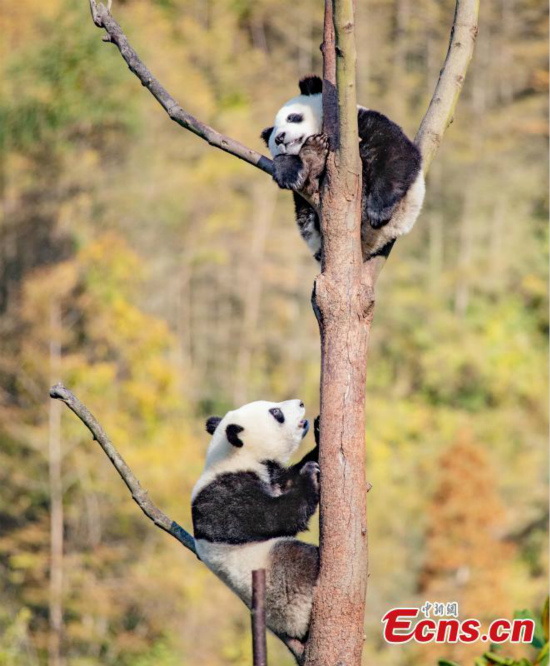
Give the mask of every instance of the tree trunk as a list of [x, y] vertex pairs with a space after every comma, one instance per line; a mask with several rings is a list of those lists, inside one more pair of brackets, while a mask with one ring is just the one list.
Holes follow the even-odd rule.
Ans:
[[[62, 481], [61, 460], [62, 456], [61, 445], [61, 404], [53, 399], [50, 403], [49, 418], [49, 479], [50, 501], [50, 576], [49, 599], [49, 666], [61, 666], [63, 662], [61, 649], [63, 626], [63, 526], [64, 521], [63, 514]], [[59, 374], [61, 355], [60, 337], [61, 321], [59, 302], [52, 302], [50, 312], [50, 376], [52, 383], [59, 380]]]
[[321, 196], [321, 222], [323, 237], [323, 268], [315, 283], [312, 301], [321, 332], [321, 428], [320, 451], [321, 482], [320, 519], [320, 571], [305, 664], [318, 666], [359, 666], [361, 659], [367, 575], [367, 548], [364, 413], [367, 345], [373, 305], [372, 291], [362, 281], [363, 270], [360, 234], [361, 167], [359, 152], [355, 82], [354, 4], [352, 0], [335, 0], [333, 16], [331, 0], [326, 1], [325, 12], [323, 107], [325, 130], [330, 138], [332, 150], [328, 158], [325, 184]]

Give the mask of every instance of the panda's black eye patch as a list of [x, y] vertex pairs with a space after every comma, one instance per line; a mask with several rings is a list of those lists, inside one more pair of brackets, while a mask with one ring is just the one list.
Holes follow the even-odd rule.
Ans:
[[303, 114], [295, 113], [294, 114], [290, 114], [287, 118], [287, 122], [292, 123], [301, 123], [303, 120]]
[[269, 409], [269, 411], [276, 420], [280, 423], [284, 423], [285, 419], [284, 415], [281, 409], [277, 408], [273, 408]]

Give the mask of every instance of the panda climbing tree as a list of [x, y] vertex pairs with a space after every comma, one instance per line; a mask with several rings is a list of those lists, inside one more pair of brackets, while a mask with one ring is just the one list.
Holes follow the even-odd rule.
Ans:
[[[360, 666], [367, 576], [367, 547], [364, 412], [367, 346], [373, 311], [375, 283], [389, 252], [364, 254], [361, 241], [362, 177], [366, 176], [361, 164], [355, 79], [354, 0], [325, 0], [322, 100], [323, 130], [329, 145], [319, 189], [298, 191], [317, 216], [322, 247], [322, 270], [315, 282], [312, 301], [320, 327], [322, 355], [320, 437], [318, 456], [321, 473], [321, 496], [320, 566], [308, 633], [299, 630], [292, 636], [273, 627], [300, 664], [323, 666]], [[448, 52], [433, 96], [415, 140], [426, 173], [453, 115], [473, 50], [477, 29], [478, 0], [457, 0]], [[108, 7], [90, 0], [93, 22], [107, 33], [103, 39], [116, 45], [128, 66], [174, 121], [214, 146], [273, 175], [273, 161], [209, 127], [183, 110], [138, 57]], [[68, 389], [59, 385], [51, 389], [51, 397], [64, 401], [93, 433], [146, 516], [196, 554], [195, 540], [188, 532], [157, 509], [91, 413]], [[309, 512], [317, 502], [315, 462], [305, 461], [304, 472], [280, 472], [286, 483], [297, 484], [310, 499]], [[373, 212], [374, 227], [394, 215], [373, 198], [367, 206]], [[409, 186], [424, 180], [416, 171]], [[236, 430], [225, 435], [244, 442]]]

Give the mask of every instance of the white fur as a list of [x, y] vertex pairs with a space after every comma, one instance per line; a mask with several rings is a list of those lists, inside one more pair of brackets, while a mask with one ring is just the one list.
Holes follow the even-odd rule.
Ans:
[[374, 230], [370, 225], [362, 225], [362, 247], [364, 255], [367, 255], [374, 251], [378, 251], [388, 242], [400, 236], [407, 234], [412, 228], [421, 210], [425, 193], [425, 179], [421, 169], [418, 175], [401, 201], [400, 201], [389, 222], [378, 230]]
[[[300, 95], [289, 100], [278, 112], [275, 118], [273, 129], [268, 142], [269, 149], [273, 157], [283, 154], [298, 154], [304, 142], [309, 136], [320, 133], [322, 129], [323, 114], [322, 107], [322, 93], [312, 95]], [[421, 171], [405, 196], [400, 202], [389, 223], [378, 230], [374, 230], [369, 224], [362, 224], [362, 247], [364, 256], [377, 252], [390, 241], [409, 232], [412, 228], [421, 210], [425, 192], [425, 180]], [[306, 242], [311, 252], [314, 256], [321, 247], [321, 235], [312, 228]], [[302, 123], [293, 123], [287, 122], [287, 117], [298, 112], [304, 116]], [[274, 139], [283, 132], [285, 133], [284, 143], [277, 145]], [[358, 109], [369, 110], [368, 108], [358, 105]]]
[[259, 569], [269, 569], [271, 548], [282, 539], [278, 538], [261, 542], [239, 545], [212, 543], [201, 539], [195, 540], [198, 556], [208, 567], [214, 573], [222, 580], [249, 606], [251, 602], [251, 589], [252, 571]]
[[[300, 400], [289, 400], [279, 403], [260, 401], [252, 402], [236, 410], [228, 412], [216, 428], [208, 449], [205, 468], [192, 493], [192, 502], [202, 489], [222, 473], [242, 471], [255, 471], [264, 481], [270, 482], [265, 466], [260, 463], [266, 460], [273, 460], [281, 464], [285, 464], [300, 444], [304, 434], [303, 422], [305, 411]], [[230, 424], [241, 425], [244, 429], [240, 435], [244, 443], [244, 447], [238, 448], [229, 443], [226, 436], [226, 427]], [[277, 407], [282, 410], [286, 420], [280, 425], [268, 410]]]
[[[304, 141], [310, 136], [320, 133], [322, 129], [322, 94], [300, 95], [289, 100], [278, 112], [275, 118], [273, 131], [269, 139], [268, 146], [273, 157], [283, 154], [289, 154], [294, 155], [298, 154]], [[288, 122], [287, 119], [290, 114], [302, 114], [304, 119], [299, 123]], [[283, 131], [285, 135], [284, 142], [276, 145], [275, 140]]]
[[[193, 489], [192, 500], [222, 473], [254, 470], [266, 483], [270, 482], [268, 471], [261, 461], [272, 460], [284, 465], [298, 447], [303, 438], [305, 408], [300, 400], [289, 400], [279, 403], [257, 401], [227, 413], [216, 428], [209, 447], [204, 471]], [[279, 542], [293, 539], [278, 537], [267, 541], [238, 545], [210, 542], [201, 538], [195, 541], [198, 555], [211, 571], [216, 575], [250, 607], [251, 601], [251, 589], [252, 571], [263, 568], [267, 571], [269, 580], [272, 549]], [[270, 629], [292, 630], [298, 635], [307, 631], [311, 609], [311, 600], [298, 598], [298, 602], [282, 618], [279, 609], [267, 617]], [[245, 444], [239, 448], [231, 445], [226, 436], [226, 427], [230, 424], [240, 425], [243, 429], [239, 436]], [[281, 409], [285, 417], [284, 423], [278, 423], [269, 410], [275, 407]]]

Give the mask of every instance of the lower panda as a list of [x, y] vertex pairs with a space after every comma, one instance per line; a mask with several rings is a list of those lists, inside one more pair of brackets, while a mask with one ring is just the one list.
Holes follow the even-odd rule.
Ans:
[[204, 470], [192, 491], [192, 516], [197, 553], [202, 561], [250, 607], [252, 590], [252, 570], [266, 569], [266, 611], [268, 628], [281, 637], [304, 640], [308, 634], [313, 596], [319, 568], [318, 547], [296, 540], [295, 535], [308, 529], [308, 522], [316, 510], [319, 499], [318, 419], [315, 424], [316, 447], [294, 466], [285, 465], [310, 429], [301, 400], [290, 400], [279, 403], [261, 401], [253, 402], [228, 413], [223, 417], [209, 417], [205, 427], [212, 436]]
[[[425, 192], [421, 155], [417, 147], [407, 138], [402, 129], [383, 114], [358, 106], [359, 151], [362, 164], [361, 232], [363, 260], [379, 255], [387, 256], [396, 238], [410, 232], [421, 210]], [[316, 259], [321, 261], [322, 241], [319, 220], [314, 208], [296, 193], [302, 191], [311, 197], [317, 193], [323, 176], [328, 148], [328, 138], [322, 134], [322, 80], [316, 76], [309, 76], [299, 81], [300, 95], [285, 103], [275, 117], [274, 125], [263, 130], [261, 135], [273, 157], [273, 178], [282, 189], [293, 189], [297, 223], [301, 234]]]

